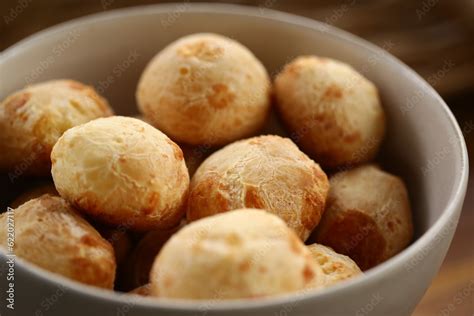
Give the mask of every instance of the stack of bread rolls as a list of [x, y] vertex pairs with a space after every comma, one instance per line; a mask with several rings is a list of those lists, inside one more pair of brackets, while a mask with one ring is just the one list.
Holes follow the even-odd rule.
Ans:
[[[318, 291], [355, 277], [402, 251], [414, 237], [408, 192], [402, 179], [383, 170], [375, 161], [385, 133], [385, 115], [376, 85], [346, 63], [325, 57], [301, 56], [288, 63], [271, 79], [264, 66], [250, 50], [235, 40], [216, 34], [193, 34], [179, 39], [158, 52], [144, 69], [135, 92], [140, 118], [115, 116], [108, 102], [91, 87], [73, 80], [57, 80], [34, 84], [10, 95], [0, 105], [0, 149], [10, 154], [0, 156], [0, 169], [9, 173], [22, 163], [25, 176], [52, 176], [40, 186], [30, 188], [10, 204], [14, 209], [16, 242], [12, 250], [20, 257], [42, 268], [85, 284], [163, 299], [213, 300], [256, 299], [305, 291]], [[7, 250], [7, 213], [0, 215], [0, 248]], [[270, 113], [276, 113], [280, 127], [271, 126]], [[262, 130], [283, 130], [282, 135], [262, 134]]]

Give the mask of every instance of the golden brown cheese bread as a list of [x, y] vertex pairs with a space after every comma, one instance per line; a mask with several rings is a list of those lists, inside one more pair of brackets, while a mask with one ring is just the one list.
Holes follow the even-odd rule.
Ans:
[[53, 180], [60, 195], [93, 218], [108, 224], [121, 225], [137, 230], [148, 230], [172, 227], [178, 224], [184, 214], [184, 206], [189, 184], [189, 177], [181, 149], [164, 134], [147, 123], [133, 118], [116, 116], [94, 120], [66, 131], [54, 147], [51, 155]]
[[317, 244], [315, 243], [307, 246], [312, 256], [321, 267], [326, 277], [326, 281], [325, 286], [329, 286], [344, 280], [363, 274], [361, 270], [353, 260], [347, 256], [339, 254], [332, 249], [323, 245]]
[[327, 207], [320, 223], [315, 232], [317, 242], [329, 246], [337, 252], [351, 257], [363, 271], [368, 269], [395, 255], [406, 247], [413, 237], [413, 225], [408, 194], [405, 185], [401, 179], [384, 171], [373, 165], [368, 165], [335, 174], [330, 180], [330, 190], [327, 202]]
[[136, 288], [128, 293], [142, 296], [150, 296], [150, 289], [151, 285], [149, 284], [150, 283], [146, 284]]
[[384, 136], [385, 124], [384, 112], [379, 99], [377, 88], [368, 80], [347, 64], [331, 59], [312, 56], [301, 56], [289, 63], [275, 79], [275, 91], [277, 102], [277, 108], [281, 118], [290, 131], [293, 139], [308, 154], [324, 167], [334, 168], [340, 166], [359, 164], [371, 160], [376, 154]]
[[235, 142], [214, 153], [202, 163], [192, 178], [187, 208], [187, 220], [194, 220], [218, 213], [240, 208], [255, 208], [264, 209], [282, 218], [297, 234], [302, 240], [306, 239], [318, 223], [322, 215], [329, 186], [327, 176], [315, 162], [307, 157], [290, 139], [271, 135], [247, 139]]
[[263, 210], [251, 209], [240, 209], [208, 217], [189, 224], [177, 232], [165, 245], [155, 260], [150, 277], [152, 296], [167, 298], [198, 299], [210, 299], [217, 300], [224, 299], [257, 298], [283, 294], [324, 286], [324, 274], [303, 243], [289, 227], [278, 217]]
[[222, 145], [241, 138], [250, 136], [263, 126], [270, 107], [270, 95], [271, 85], [268, 74], [259, 60], [245, 47], [232, 39], [216, 34], [203, 33], [186, 36], [170, 44], [160, 52], [149, 62], [140, 79], [136, 94], [139, 109], [150, 122], [176, 141], [196, 145]]
[[[23, 204], [18, 208], [14, 210], [14, 224], [15, 229], [14, 254], [42, 268], [82, 283], [104, 288], [112, 289], [114, 284], [116, 265], [113, 248], [107, 241], [62, 198], [49, 195], [44, 195]], [[2, 213], [0, 217], [0, 246], [7, 248], [7, 229], [8, 213]]]
[[113, 114], [108, 102], [91, 87], [72, 80], [53, 80], [29, 86], [10, 95], [0, 103], [0, 152], [9, 154], [0, 154], [0, 170], [9, 171], [19, 175], [24, 174], [49, 175], [51, 166], [50, 157], [51, 149], [62, 134], [70, 128], [100, 117], [109, 116]]

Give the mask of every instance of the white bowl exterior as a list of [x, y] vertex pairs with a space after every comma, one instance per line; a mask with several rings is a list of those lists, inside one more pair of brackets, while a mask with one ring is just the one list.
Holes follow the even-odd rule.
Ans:
[[[287, 315], [409, 315], [423, 295], [440, 266], [450, 244], [459, 216], [466, 188], [468, 171], [467, 153], [460, 129], [442, 100], [430, 86], [405, 66], [383, 51], [343, 32], [314, 21], [262, 8], [249, 8], [227, 5], [198, 5], [186, 3], [177, 5], [161, 5], [122, 10], [81, 19], [55, 27], [30, 38], [6, 50], [0, 57], [0, 99], [29, 83], [55, 78], [71, 78], [95, 85], [109, 100], [119, 114], [134, 114], [137, 110], [135, 103], [134, 92], [140, 73], [150, 58], [168, 43], [183, 35], [198, 32], [216, 32], [235, 38], [250, 48], [273, 74], [286, 62], [298, 54], [314, 54], [327, 56], [348, 62], [378, 85], [387, 114], [389, 129], [383, 155], [386, 166], [406, 178], [412, 198], [418, 238], [407, 250], [366, 273], [365, 277], [353, 280], [322, 292], [250, 302], [200, 303], [164, 302], [134, 297], [129, 298], [80, 285], [51, 274], [18, 260], [15, 272], [15, 311], [20, 315], [39, 312], [35, 315], [82, 315], [85, 310], [98, 314], [135, 315]], [[5, 271], [6, 256], [0, 251], [0, 271]], [[2, 290], [1, 301], [5, 303], [6, 293]], [[441, 159], [433, 160], [440, 153], [445, 153]], [[392, 43], [388, 42], [386, 47], [389, 51]]]

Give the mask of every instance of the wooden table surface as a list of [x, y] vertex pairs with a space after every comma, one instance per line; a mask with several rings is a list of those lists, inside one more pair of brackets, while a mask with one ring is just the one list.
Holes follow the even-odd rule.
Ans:
[[[444, 263], [436, 278], [413, 314], [417, 316], [474, 316], [474, 175], [470, 180], [466, 201], [454, 239]], [[459, 28], [463, 19], [455, 17], [456, 24], [450, 20], [448, 24], [442, 24], [445, 30], [455, 27], [454, 34], [458, 37], [457, 48], [448, 46], [442, 53], [438, 53], [439, 47], [431, 45], [437, 49], [427, 53], [425, 42], [412, 38], [398, 47], [402, 50], [392, 52], [408, 63], [428, 79], [425, 70], [428, 69], [428, 74], [446, 59], [446, 54], [460, 59], [456, 63], [457, 68], [450, 71], [443, 82], [433, 82], [453, 111], [461, 125], [468, 123], [474, 124], [473, 102], [474, 98], [474, 54], [472, 49], [474, 41], [470, 33]], [[3, 16], [9, 16], [12, 8], [16, 8], [22, 2], [27, 4], [8, 25], [4, 21], [0, 21], [0, 51], [26, 36], [59, 22], [80, 16], [109, 9], [139, 4], [148, 4], [155, 1], [149, 0], [132, 1], [128, 0], [107, 0], [87, 1], [71, 0], [67, 1], [53, 0], [38, 1], [30, 0], [1, 0], [0, 11]], [[388, 20], [397, 20], [399, 16], [406, 16], [403, 10], [394, 10], [400, 1], [409, 6], [411, 14], [424, 5], [428, 7], [426, 14], [429, 18], [422, 17], [425, 29], [434, 16], [447, 11], [442, 5], [457, 3], [466, 12], [474, 12], [474, 1], [465, 8], [463, 0], [446, 1], [434, 0], [413, 2], [391, 0], [377, 1], [365, 0], [361, 4], [374, 3], [375, 10], [383, 10], [382, 5], [391, 6], [390, 13], [386, 16], [356, 8], [351, 8], [352, 12], [335, 21], [337, 25], [365, 37], [377, 43], [377, 38], [385, 38], [379, 33], [375, 34], [377, 20], [382, 20], [385, 28]], [[242, 1], [248, 4], [255, 4], [293, 12], [322, 20], [322, 12], [337, 12], [332, 9], [318, 10], [317, 5], [334, 6], [334, 2], [323, 0], [311, 2], [305, 1], [282, 1], [266, 0], [264, 1]], [[474, 133], [466, 135], [471, 164], [474, 165]], [[393, 30], [397, 28], [396, 23], [389, 31], [399, 39], [403, 34], [413, 35], [413, 31], [401, 22], [399, 28], [405, 32], [395, 34]], [[441, 33], [439, 41], [448, 45], [447, 40], [453, 38], [452, 34]], [[413, 18], [410, 22], [411, 27], [415, 27], [417, 20]], [[419, 34], [424, 37], [428, 33], [424, 31]], [[350, 25], [355, 25], [359, 28], [352, 29]], [[103, 4], [111, 4], [106, 9]], [[307, 10], [314, 3], [314, 8]], [[335, 1], [340, 4], [344, 1]], [[431, 65], [426, 65], [428, 60]]]

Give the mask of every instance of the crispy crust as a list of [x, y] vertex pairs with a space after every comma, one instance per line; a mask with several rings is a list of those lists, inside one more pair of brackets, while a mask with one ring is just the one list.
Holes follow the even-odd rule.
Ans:
[[[45, 269], [59, 274], [82, 283], [104, 288], [113, 289], [116, 265], [113, 247], [62, 198], [49, 195], [44, 195], [23, 204], [18, 208], [14, 210], [15, 222], [15, 243], [14, 250], [16, 255]], [[6, 226], [7, 217], [5, 213], [0, 216], [0, 245], [6, 248], [7, 224]]]
[[202, 299], [211, 299], [216, 300], [225, 299], [256, 298], [283, 294], [311, 288], [318, 288], [324, 286], [325, 280], [323, 272], [310, 255], [309, 251], [291, 229], [278, 217], [262, 210], [250, 209], [240, 209], [201, 219], [186, 226], [176, 233], [165, 245], [155, 260], [150, 276], [152, 296], [171, 298]]
[[329, 185], [326, 175], [317, 164], [300, 151], [290, 139], [269, 135], [247, 139], [233, 143], [216, 152], [203, 162], [193, 177], [191, 183], [187, 211], [187, 218], [192, 221], [204, 217], [238, 208], [255, 208], [264, 209], [279, 216], [293, 229], [302, 240], [306, 239], [314, 228], [318, 224], [324, 209], [326, 197], [329, 189]]
[[121, 225], [134, 230], [148, 230], [172, 227], [178, 224], [184, 214], [184, 208], [189, 182], [189, 176], [180, 148], [165, 135], [145, 122], [133, 118], [117, 116], [96, 120], [68, 130], [57, 142], [51, 154], [53, 179], [60, 195], [84, 212], [99, 221], [114, 225]]
[[347, 256], [339, 254], [332, 249], [328, 247], [314, 243], [316, 244], [309, 245], [308, 248], [312, 256], [317, 262], [321, 267], [323, 271], [326, 276], [326, 287], [331, 285], [350, 278], [363, 274], [361, 270], [353, 260]]
[[262, 127], [269, 111], [271, 83], [268, 75], [262, 64], [246, 47], [235, 41], [219, 35], [206, 33], [187, 36], [172, 43], [156, 55], [147, 66], [140, 79], [136, 94], [139, 109], [150, 122], [175, 140], [193, 145], [222, 145], [241, 138], [250, 136]]
[[277, 101], [277, 108], [281, 118], [289, 129], [293, 138], [298, 145], [324, 167], [334, 168], [339, 166], [360, 164], [371, 160], [376, 154], [383, 139], [385, 128], [385, 118], [376, 87], [369, 81], [348, 65], [335, 60], [313, 56], [301, 56], [288, 64], [277, 76], [275, 80], [275, 93]]
[[0, 152], [8, 152], [8, 155], [0, 155], [0, 170], [18, 172], [22, 174], [45, 175], [49, 174], [51, 166], [50, 157], [51, 149], [60, 136], [68, 129], [97, 118], [109, 116], [113, 113], [106, 100], [99, 95], [93, 88], [72, 80], [55, 80], [29, 86], [8, 96], [0, 105]]
[[348, 171], [337, 173], [330, 180], [331, 187], [328, 198], [326, 211], [315, 233], [317, 242], [332, 247], [336, 252], [350, 256], [362, 270], [368, 269], [386, 260], [404, 249], [413, 238], [413, 226], [408, 194], [403, 181], [399, 178], [383, 171], [372, 165], [367, 165]]
[[129, 292], [129, 294], [139, 295], [140, 296], [150, 296], [150, 290], [151, 284], [147, 283], [147, 284], [140, 286]]

